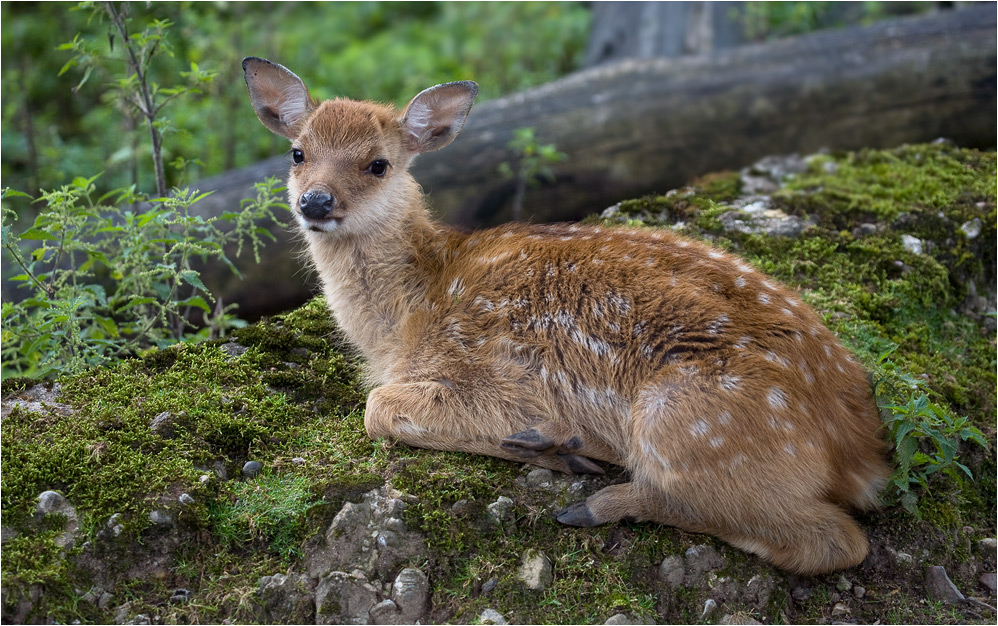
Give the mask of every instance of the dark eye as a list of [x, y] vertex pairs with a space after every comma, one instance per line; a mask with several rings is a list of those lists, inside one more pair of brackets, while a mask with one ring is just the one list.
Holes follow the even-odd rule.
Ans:
[[375, 176], [380, 178], [384, 176], [389, 166], [388, 161], [383, 159], [377, 159], [371, 163], [368, 167], [368, 171]]
[[304, 161], [304, 153], [299, 149], [292, 149], [291, 154], [293, 163], [297, 165]]

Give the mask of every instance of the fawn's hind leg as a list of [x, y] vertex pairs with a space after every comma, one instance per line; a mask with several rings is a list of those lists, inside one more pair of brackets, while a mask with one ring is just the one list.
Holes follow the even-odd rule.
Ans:
[[482, 454], [519, 462], [526, 461], [539, 466], [566, 473], [603, 471], [590, 461], [568, 450], [553, 454], [540, 454], [526, 459], [523, 454], [506, 449], [500, 444], [506, 435], [526, 429], [536, 419], [525, 414], [522, 408], [501, 401], [502, 395], [493, 392], [478, 398], [474, 392], [456, 390], [453, 386], [434, 381], [392, 384], [376, 388], [368, 396], [365, 414], [365, 427], [371, 439], [385, 436], [397, 439], [416, 447]]

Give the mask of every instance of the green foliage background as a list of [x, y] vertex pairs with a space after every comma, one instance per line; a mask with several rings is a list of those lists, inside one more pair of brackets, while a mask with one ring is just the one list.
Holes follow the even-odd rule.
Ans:
[[[139, 31], [154, 19], [167, 19], [175, 24], [169, 34], [170, 55], [159, 55], [151, 71], [154, 83], [174, 84], [177, 75], [195, 63], [202, 71], [218, 73], [200, 96], [171, 103], [164, 140], [167, 164], [179, 158], [179, 167], [167, 168], [168, 184], [181, 185], [274, 155], [287, 148], [280, 138], [256, 131], [257, 122], [246, 97], [239, 61], [245, 56], [269, 57], [299, 73], [319, 98], [340, 96], [402, 102], [427, 86], [451, 80], [478, 80], [483, 100], [549, 81], [576, 68], [583, 52], [589, 27], [589, 12], [582, 3], [380, 2], [311, 3], [250, 3], [158, 2], [129, 4], [132, 31]], [[74, 93], [85, 72], [78, 66], [61, 73], [73, 51], [56, 49], [79, 33], [108, 54], [115, 43], [108, 23], [69, 3], [3, 3], [0, 7], [2, 26], [2, 176], [5, 186], [31, 193], [69, 183], [76, 176], [106, 171], [98, 184], [105, 190], [137, 183], [139, 189], [151, 188], [150, 151], [141, 122], [112, 104], [111, 76], [96, 69]]]

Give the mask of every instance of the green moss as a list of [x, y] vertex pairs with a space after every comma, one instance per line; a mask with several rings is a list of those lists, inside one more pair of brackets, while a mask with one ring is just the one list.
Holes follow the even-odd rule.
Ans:
[[[433, 607], [451, 621], [474, 621], [487, 606], [498, 609], [513, 623], [601, 623], [618, 611], [645, 618], [699, 621], [706, 590], [665, 591], [655, 577], [658, 562], [697, 543], [713, 544], [730, 563], [721, 575], [744, 581], [759, 571], [781, 576], [755, 558], [711, 539], [652, 524], [619, 524], [593, 529], [570, 529], [555, 523], [552, 513], [576, 497], [522, 487], [526, 467], [488, 457], [415, 449], [385, 440], [369, 441], [363, 426], [364, 389], [355, 358], [340, 340], [321, 297], [299, 309], [236, 332], [235, 340], [249, 349], [234, 358], [218, 342], [174, 347], [61, 381], [64, 402], [74, 408], [72, 415], [14, 410], [2, 420], [2, 499], [4, 525], [21, 533], [4, 544], [3, 577], [12, 602], [28, 593], [31, 584], [44, 584], [47, 592], [39, 611], [61, 621], [101, 622], [114, 617], [79, 599], [89, 584], [54, 545], [55, 517], [38, 528], [30, 517], [38, 492], [58, 488], [78, 509], [84, 536], [93, 539], [112, 513], [121, 513], [126, 528], [120, 548], [123, 571], [151, 540], [148, 513], [165, 508], [199, 540], [181, 545], [166, 580], [118, 580], [115, 598], [131, 598], [133, 613], [157, 614], [163, 622], [257, 621], [252, 598], [259, 577], [301, 566], [296, 550], [309, 535], [323, 531], [343, 504], [388, 481], [416, 498], [403, 513], [406, 524], [426, 536], [432, 550], [409, 563], [425, 570], [434, 584]], [[679, 220], [684, 231], [736, 252], [800, 292], [882, 384], [882, 405], [905, 400], [907, 380], [919, 380], [948, 414], [966, 415], [993, 440], [995, 429], [995, 344], [978, 320], [960, 313], [971, 281], [981, 288], [994, 283], [995, 155], [935, 145], [819, 157], [773, 198], [785, 212], [812, 218], [818, 226], [793, 239], [723, 232], [719, 218], [740, 191], [737, 173], [704, 177], [685, 190], [621, 203], [620, 210], [635, 223], [651, 227]], [[958, 534], [964, 526], [994, 528], [995, 492], [994, 454], [965, 447], [963, 458], [976, 479], [940, 471], [918, 503], [923, 522], [894, 508], [871, 520], [900, 545], [932, 545], [939, 560], [970, 558], [966, 541], [957, 546], [928, 538]], [[527, 591], [516, 577], [522, 553], [541, 549], [554, 565], [554, 581], [541, 593]], [[872, 622], [895, 610], [902, 622], [925, 616], [904, 591], [881, 607], [861, 614]], [[829, 597], [817, 580], [813, 599], [796, 605], [795, 622], [828, 619]], [[514, 499], [513, 518], [500, 525], [487, 522], [486, 507], [502, 494]], [[195, 590], [197, 603], [162, 606], [176, 586]], [[260, 477], [242, 480], [239, 468], [250, 458], [265, 465]], [[790, 601], [777, 591], [763, 613], [773, 620]], [[907, 251], [900, 235], [913, 234], [927, 243], [925, 255]], [[969, 240], [958, 226], [980, 218], [981, 235]], [[4, 393], [20, 393], [33, 383], [4, 381]], [[887, 222], [876, 232], [856, 228], [872, 218]], [[168, 428], [152, 431], [152, 419], [169, 413]], [[469, 516], [452, 512], [458, 499], [471, 502]], [[232, 480], [199, 480], [225, 467]], [[486, 597], [478, 590], [492, 577], [499, 583]], [[196, 504], [180, 507], [178, 494], [192, 494]], [[888, 368], [878, 357], [895, 346]], [[610, 469], [610, 480], [626, 480], [621, 470]]]

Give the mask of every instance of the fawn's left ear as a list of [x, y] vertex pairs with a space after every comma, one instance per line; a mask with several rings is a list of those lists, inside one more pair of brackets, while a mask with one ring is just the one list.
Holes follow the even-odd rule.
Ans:
[[283, 66], [261, 58], [247, 57], [242, 62], [245, 79], [253, 107], [260, 121], [273, 132], [293, 140], [297, 137], [301, 129], [301, 125], [316, 106], [302, 80], [292, 72]]
[[478, 87], [476, 83], [471, 81], [458, 81], [439, 85], [426, 89], [413, 98], [406, 107], [400, 119], [408, 149], [415, 154], [437, 150], [451, 143], [462, 128], [477, 95]]

